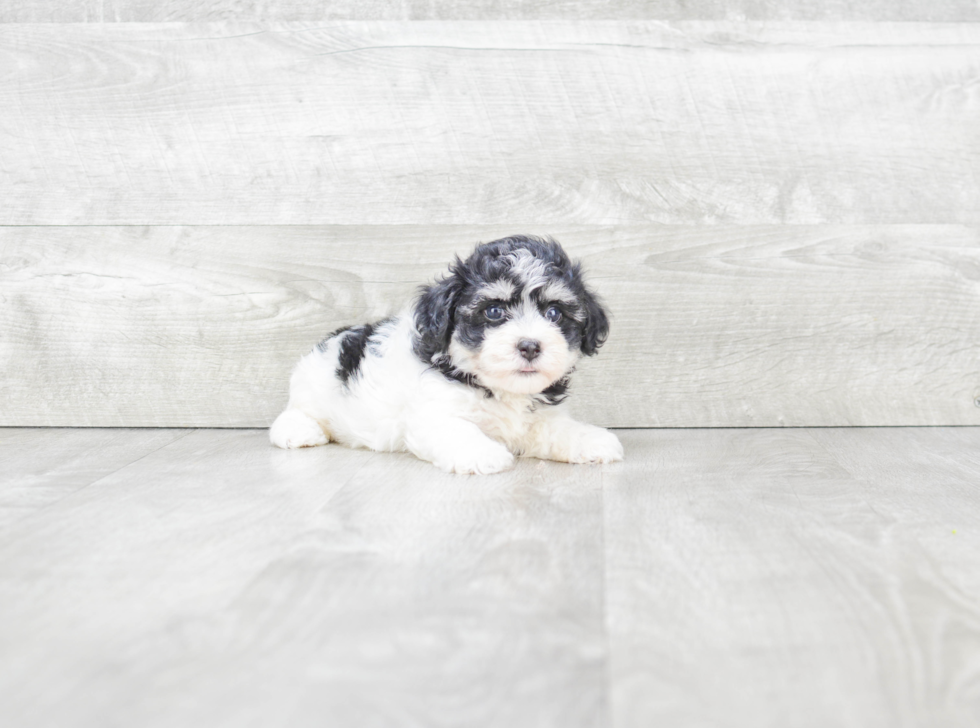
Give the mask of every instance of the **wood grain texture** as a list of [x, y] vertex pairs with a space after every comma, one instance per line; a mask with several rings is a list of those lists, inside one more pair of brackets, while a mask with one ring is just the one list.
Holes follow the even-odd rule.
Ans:
[[[861, 728], [975, 727], [980, 715], [980, 428], [622, 431], [626, 461], [594, 468], [521, 460], [513, 472], [487, 477], [446, 475], [407, 455], [355, 451], [335, 445], [287, 452], [269, 446], [265, 431], [160, 432], [178, 440], [149, 453], [145, 431], [0, 430], [2, 441], [23, 447], [24, 457], [5, 457], [4, 477], [28, 483], [38, 470], [28, 453], [48, 453], [49, 486], [72, 492], [0, 530], [0, 725], [67, 728], [140, 727], [500, 726], [504, 728], [674, 726]], [[96, 470], [113, 470], [80, 490], [72, 485]], [[26, 508], [35, 504], [27, 487], [15, 494]], [[121, 464], [127, 441], [132, 462]]]
[[379, 319], [402, 308], [421, 284], [444, 272], [454, 252], [465, 256], [475, 243], [518, 232], [555, 235], [583, 265], [612, 314], [612, 335], [600, 355], [581, 363], [568, 406], [581, 417], [609, 426], [776, 426], [980, 424], [980, 316], [980, 240], [976, 229], [956, 226], [677, 226], [504, 228], [500, 227], [176, 227], [0, 228], [0, 411], [5, 425], [136, 426], [267, 426], [284, 406], [290, 368], [327, 332], [342, 325]]
[[0, 22], [164, 22], [304, 20], [479, 20], [582, 19], [597, 20], [620, 19], [685, 20], [831, 20], [963, 22], [980, 20], [980, 8], [974, 0], [869, 0], [859, 3], [837, 0], [814, 3], [803, 0], [706, 0], [694, 3], [677, 0], [467, 0], [335, 0], [313, 3], [302, 0], [169, 0], [165, 3], [146, 0], [74, 0], [71, 4], [60, 0], [7, 0], [0, 8]]
[[606, 711], [601, 577], [602, 551], [601, 470], [525, 460], [514, 472], [493, 478], [450, 477], [407, 455], [381, 455], [334, 446], [286, 453], [270, 446], [265, 431], [195, 432], [0, 533], [0, 719], [17, 726], [365, 726], [599, 726]]
[[973, 565], [980, 543], [980, 501], [976, 484], [980, 471], [980, 429], [963, 430], [690, 431], [623, 433], [628, 457], [622, 466], [604, 473], [606, 517], [606, 599], [610, 646], [611, 726], [669, 725], [842, 727], [953, 726], [968, 728], [980, 720], [980, 580]]
[[307, 23], [0, 25], [0, 109], [0, 164], [4, 189], [2, 224], [397, 224], [856, 223], [977, 223], [980, 219], [980, 124], [980, 25], [923, 23], [774, 23], [617, 21], [431, 22], [353, 22]]
[[66, 430], [53, 437], [32, 429], [0, 428], [0, 531], [6, 531], [12, 524], [42, 508], [48, 507], [68, 495], [88, 486], [185, 435], [186, 431], [160, 430], [120, 430], [78, 429]]
[[103, 10], [104, 0], [74, 0], [70, 4], [59, 0], [6, 0], [0, 7], [0, 23], [61, 23], [102, 22], [104, 18]]

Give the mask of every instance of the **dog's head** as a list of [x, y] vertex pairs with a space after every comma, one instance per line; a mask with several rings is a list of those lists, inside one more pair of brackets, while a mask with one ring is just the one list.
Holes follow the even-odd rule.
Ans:
[[556, 241], [525, 236], [514, 236], [479, 245], [465, 261], [455, 260], [447, 277], [423, 289], [415, 307], [416, 353], [423, 359], [490, 390], [527, 394], [541, 393], [564, 379], [582, 355], [594, 355], [608, 335], [608, 319], [595, 294], [583, 284], [579, 263], [571, 261]]

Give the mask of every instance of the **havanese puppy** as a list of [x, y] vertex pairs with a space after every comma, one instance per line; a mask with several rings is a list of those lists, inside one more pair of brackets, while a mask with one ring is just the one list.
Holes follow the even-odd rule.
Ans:
[[464, 262], [456, 258], [447, 277], [423, 288], [412, 306], [400, 315], [377, 323], [342, 328], [329, 335], [298, 363], [291, 377], [288, 406], [269, 429], [272, 443], [285, 449], [336, 443], [382, 451], [408, 451], [448, 472], [489, 474], [513, 467], [515, 455], [575, 463], [606, 463], [623, 459], [623, 449], [617, 437], [605, 429], [573, 420], [562, 410], [572, 370], [583, 355], [594, 355], [608, 336], [608, 319], [595, 294], [583, 282], [579, 263], [571, 261], [557, 241], [526, 236], [514, 236], [479, 245]]

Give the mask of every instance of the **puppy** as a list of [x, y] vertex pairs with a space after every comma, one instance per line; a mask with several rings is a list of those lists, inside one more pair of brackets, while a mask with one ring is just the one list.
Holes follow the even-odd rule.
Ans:
[[624, 452], [616, 436], [604, 429], [572, 420], [560, 405], [567, 395], [570, 374], [581, 356], [595, 354], [608, 335], [608, 318], [593, 292], [583, 282], [579, 264], [570, 260], [557, 241], [526, 236], [514, 236], [479, 245], [464, 262], [457, 257], [446, 277], [422, 289], [415, 303], [401, 315], [376, 323], [342, 328], [329, 335], [299, 362], [291, 377], [288, 406], [269, 429], [272, 443], [285, 449], [322, 445], [330, 441], [381, 451], [408, 451], [448, 472], [489, 474], [505, 470], [513, 466], [515, 455], [575, 463], [603, 463], [621, 460]]

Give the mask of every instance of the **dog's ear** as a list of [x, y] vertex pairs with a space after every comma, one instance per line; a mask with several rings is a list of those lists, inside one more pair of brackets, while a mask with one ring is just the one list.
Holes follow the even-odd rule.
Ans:
[[609, 332], [609, 323], [607, 315], [597, 296], [587, 288], [583, 287], [584, 293], [582, 297], [585, 314], [585, 322], [581, 346], [581, 351], [588, 356], [594, 355], [605, 342]]
[[418, 335], [415, 344], [415, 351], [424, 362], [430, 363], [433, 357], [447, 352], [453, 331], [453, 320], [455, 311], [464, 283], [457, 270], [461, 264], [457, 257], [456, 263], [451, 267], [450, 275], [430, 286], [423, 287], [416, 303], [414, 315], [415, 327]]

